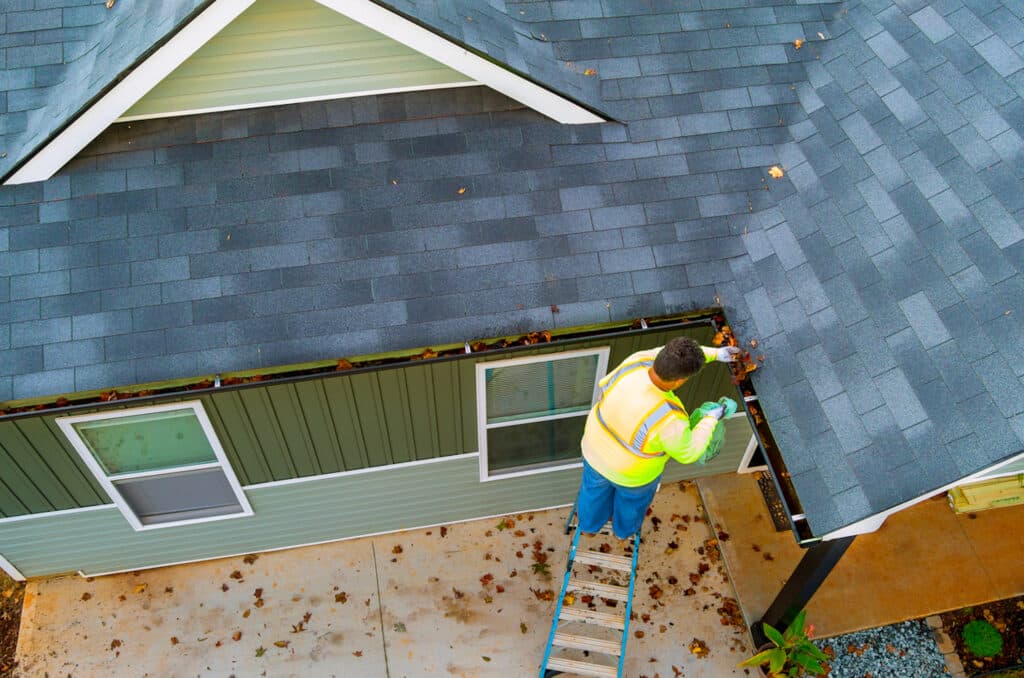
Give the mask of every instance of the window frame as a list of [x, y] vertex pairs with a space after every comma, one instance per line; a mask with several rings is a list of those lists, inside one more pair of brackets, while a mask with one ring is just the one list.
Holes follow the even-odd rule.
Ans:
[[[596, 347], [498, 360], [483, 360], [475, 364], [475, 371], [478, 445], [479, 449], [479, 478], [481, 482], [486, 482], [582, 467], [582, 459], [560, 462], [545, 462], [538, 464], [525, 464], [506, 471], [494, 472], [490, 471], [487, 444], [487, 433], [490, 429], [509, 428], [513, 426], [574, 417], [586, 417], [597, 400], [600, 388], [599, 381], [606, 376], [611, 346], [606, 345]], [[506, 421], [488, 425], [486, 406], [486, 370], [496, 368], [517, 366], [540, 362], [548, 362], [597, 355], [595, 372], [594, 387], [589, 406], [585, 412], [563, 413], [525, 418], [512, 422]]]
[[[201, 401], [184, 401], [179, 402], [90, 413], [56, 418], [55, 421], [82, 460], [135, 531], [144, 531], [252, 516], [254, 512], [230, 463]], [[172, 411], [189, 409], [198, 421], [216, 457], [215, 461], [194, 463], [167, 469], [139, 471], [108, 475], [88, 445], [74, 427], [75, 424], [107, 420]], [[148, 524], [143, 523], [115, 485], [115, 481], [152, 477], [169, 476], [188, 471], [196, 471], [220, 467], [242, 511], [235, 513]]]

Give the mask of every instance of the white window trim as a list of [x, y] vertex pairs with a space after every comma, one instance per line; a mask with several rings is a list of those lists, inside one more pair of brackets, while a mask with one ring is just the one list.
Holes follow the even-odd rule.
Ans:
[[[253, 515], [253, 510], [228, 460], [217, 435], [200, 401], [187, 401], [174, 403], [56, 418], [56, 422], [83, 461], [134, 530], [143, 531], [245, 517]], [[74, 424], [171, 411], [176, 410], [190, 410], [197, 419], [216, 457], [217, 462], [203, 462], [154, 472], [150, 471], [128, 473], [109, 476], [74, 428]], [[164, 475], [215, 467], [222, 470], [242, 510], [237, 513], [146, 525], [142, 524], [112, 481]]]
[[600, 347], [561, 352], [556, 352], [510, 359], [478, 362], [476, 368], [477, 427], [480, 467], [480, 482], [486, 482], [582, 467], [582, 460], [576, 459], [562, 463], [555, 462], [541, 466], [534, 465], [524, 466], [522, 470], [505, 472], [492, 474], [489, 470], [487, 443], [487, 433], [488, 429], [508, 427], [517, 424], [524, 424], [575, 417], [586, 417], [589, 411], [536, 417], [532, 417], [514, 422], [487, 423], [486, 402], [486, 371], [492, 368], [524, 365], [528, 364], [596, 355], [598, 360], [595, 372], [594, 389], [591, 399], [591, 408], [597, 400], [599, 391], [599, 381], [606, 375], [610, 350], [609, 346]]

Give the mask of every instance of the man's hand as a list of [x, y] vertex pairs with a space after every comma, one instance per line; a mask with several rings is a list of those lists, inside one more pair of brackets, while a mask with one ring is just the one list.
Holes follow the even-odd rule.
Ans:
[[717, 362], [729, 363], [734, 362], [737, 360], [741, 352], [740, 348], [733, 346], [725, 346], [717, 349], [715, 358]]

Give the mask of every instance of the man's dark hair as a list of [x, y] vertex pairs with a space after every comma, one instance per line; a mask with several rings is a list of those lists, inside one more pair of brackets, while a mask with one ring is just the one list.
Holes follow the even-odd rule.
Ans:
[[705, 363], [704, 353], [697, 341], [688, 337], [678, 337], [669, 341], [657, 355], [654, 361], [653, 368], [658, 377], [669, 382], [689, 377], [697, 373]]

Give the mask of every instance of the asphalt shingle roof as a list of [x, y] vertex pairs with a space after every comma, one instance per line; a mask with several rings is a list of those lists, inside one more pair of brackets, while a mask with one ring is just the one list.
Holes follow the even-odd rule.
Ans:
[[33, 153], [140, 59], [212, 0], [175, 0], [171, 2], [151, 2], [144, 0], [120, 0], [111, 11], [101, 2], [82, 0], [5, 0], [0, 19], [0, 156], [0, 178], [5, 178], [17, 165]]
[[[333, 101], [114, 126], [57, 176], [41, 184], [0, 188], [0, 401], [672, 312], [721, 303], [740, 337], [756, 337], [768, 359], [753, 379], [814, 533], [825, 534], [1005, 459], [1024, 448], [1024, 6], [1011, 0], [854, 0], [841, 4], [791, 2], [598, 0], [487, 3], [466, 1], [453, 15], [438, 16], [433, 6], [396, 3], [399, 9], [498, 58], [553, 59], [561, 78], [599, 89], [601, 105], [622, 123], [560, 126], [483, 88]], [[12, 9], [1, 18], [6, 84], [24, 56], [11, 43]], [[767, 177], [772, 163], [786, 169], [782, 180]], [[6, 86], [0, 102], [8, 107], [17, 87]]]

